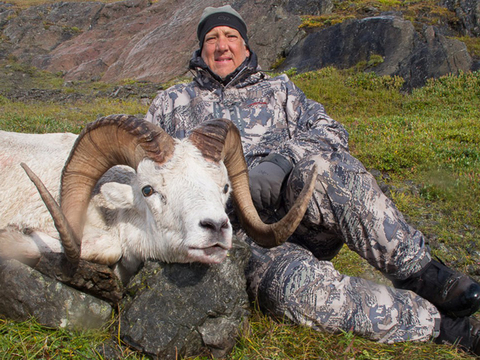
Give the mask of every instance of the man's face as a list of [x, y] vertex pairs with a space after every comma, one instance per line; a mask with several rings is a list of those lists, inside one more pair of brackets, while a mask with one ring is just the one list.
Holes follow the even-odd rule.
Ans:
[[219, 26], [214, 28], [205, 35], [201, 56], [205, 62], [213, 72], [222, 78], [224, 78], [235, 70], [250, 54], [250, 53], [245, 44], [243, 39], [238, 31], [227, 26]]

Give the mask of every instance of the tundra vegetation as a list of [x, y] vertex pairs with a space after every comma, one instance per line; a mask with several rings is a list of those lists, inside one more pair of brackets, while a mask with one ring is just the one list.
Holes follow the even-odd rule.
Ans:
[[[459, 19], [455, 13], [441, 5], [439, 1], [435, 0], [351, 0], [349, 1], [333, 1], [333, 9], [330, 13], [314, 16], [307, 15], [302, 17], [302, 23], [300, 27], [308, 32], [320, 28], [331, 26], [342, 22], [349, 19], [357, 19], [379, 15], [385, 12], [391, 12], [401, 13], [404, 19], [410, 21], [421, 30], [422, 26], [427, 25], [440, 26], [448, 26], [454, 30], [457, 26]], [[464, 42], [471, 56], [476, 57], [480, 57], [480, 38], [476, 37], [462, 36], [455, 36], [457, 40]]]
[[[351, 136], [351, 151], [370, 169], [375, 169], [380, 183], [413, 224], [428, 235], [433, 253], [452, 266], [475, 277], [480, 278], [480, 125], [480, 72], [468, 73], [431, 80], [422, 88], [406, 94], [400, 90], [403, 82], [402, 78], [380, 77], [372, 73], [363, 73], [361, 63], [358, 67], [342, 71], [332, 68], [301, 74], [290, 71], [293, 80], [312, 98], [324, 104], [329, 114], [346, 126]], [[158, 87], [127, 80], [121, 84], [109, 84], [90, 82], [64, 83], [60, 74], [47, 73], [10, 61], [0, 66], [0, 130], [43, 133], [68, 131], [78, 133], [85, 124], [105, 115], [116, 113], [144, 114]], [[350, 333], [336, 334], [320, 333], [266, 316], [252, 306], [250, 320], [229, 359], [401, 359], [420, 358], [469, 359], [468, 355], [453, 347], [413, 343], [382, 345], [360, 338]], [[0, 351], [5, 359], [68, 358], [103, 359], [95, 349], [105, 338], [114, 337], [106, 327], [104, 331], [83, 334], [45, 328], [37, 324], [34, 319], [20, 324], [0, 318]], [[335, 264], [342, 272], [379, 281], [386, 281], [354, 253], [345, 248], [335, 260]], [[144, 356], [125, 350], [125, 359], [140, 359]]]

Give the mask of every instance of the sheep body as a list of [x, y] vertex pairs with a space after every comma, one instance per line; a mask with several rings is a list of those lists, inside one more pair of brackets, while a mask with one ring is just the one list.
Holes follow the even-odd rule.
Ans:
[[[223, 162], [216, 163], [206, 160], [201, 153], [188, 139], [175, 140], [175, 150], [170, 160], [160, 165], [147, 158], [141, 161], [136, 170], [126, 166], [116, 166], [107, 171], [98, 182], [91, 197], [82, 239], [81, 255], [83, 259], [112, 266], [121, 279], [126, 281], [138, 268], [142, 261], [150, 258], [170, 262], [192, 262], [217, 263], [223, 260], [231, 246], [232, 228], [225, 211], [225, 206], [230, 193], [228, 175]], [[61, 251], [59, 236], [51, 217], [36, 189], [20, 166], [23, 161], [41, 178], [47, 188], [58, 202], [62, 169], [76, 139], [75, 134], [23, 134], [0, 131], [0, 255], [8, 256], [14, 245], [16, 251], [33, 258], [44, 251]]]

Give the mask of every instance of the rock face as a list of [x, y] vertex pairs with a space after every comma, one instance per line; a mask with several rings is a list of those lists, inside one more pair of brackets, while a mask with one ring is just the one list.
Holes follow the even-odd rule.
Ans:
[[[13, 9], [7, 4], [0, 5], [0, 23], [4, 24], [3, 32], [9, 40], [9, 45], [4, 50], [4, 58], [8, 52], [22, 61], [52, 72], [64, 71], [66, 80], [87, 80], [94, 78], [112, 82], [127, 78], [157, 82], [163, 82], [187, 73], [190, 57], [198, 45], [196, 37], [196, 26], [205, 6], [220, 6], [224, 3], [218, 0], [194, 1], [177, 1], [165, 0], [152, 3], [148, 0], [128, 0], [109, 4], [93, 2], [76, 3], [62, 2], [31, 7], [14, 16]], [[250, 43], [257, 53], [262, 67], [269, 68], [278, 54], [296, 42], [302, 33], [298, 28], [302, 19], [294, 13], [301, 13], [299, 5], [294, 1], [283, 2], [275, 0], [268, 0], [260, 3], [249, 1], [233, 1], [232, 6], [241, 12], [249, 27]], [[331, 8], [331, 0], [324, 0], [309, 6], [312, 12], [318, 14]]]
[[[225, 2], [218, 0], [161, 0], [153, 3], [148, 0], [127, 0], [108, 4], [97, 2], [61, 2], [35, 6], [19, 11], [9, 4], [0, 3], [0, 23], [5, 41], [0, 44], [0, 58], [14, 56], [21, 61], [52, 72], [63, 71], [66, 80], [100, 80], [112, 82], [128, 79], [156, 82], [165, 82], [179, 76], [188, 75], [188, 63], [192, 53], [197, 48], [196, 25], [205, 6], [222, 6]], [[267, 0], [260, 2], [249, 0], [235, 0], [230, 4], [242, 14], [249, 29], [249, 45], [257, 53], [262, 69], [269, 69], [279, 58], [287, 57], [282, 69], [295, 66], [301, 71], [312, 70], [327, 65], [342, 67], [352, 66], [374, 54], [383, 56], [385, 61], [378, 69], [370, 69], [378, 73], [404, 76], [408, 87], [422, 86], [426, 78], [478, 68], [478, 58], [473, 64], [463, 44], [444, 36], [457, 34], [480, 37], [480, 2], [476, 0], [443, 0], [443, 5], [458, 17], [459, 21], [438, 28], [414, 25], [408, 21], [388, 15], [349, 21], [309, 34], [299, 28], [301, 16], [327, 14], [333, 10], [333, 2], [329, 0], [314, 1], [302, 0]]]
[[143, 268], [130, 283], [125, 292], [130, 295], [125, 299], [121, 316], [120, 333], [122, 339], [132, 347], [155, 358], [164, 359], [176, 359], [180, 356], [212, 355], [221, 358], [232, 350], [241, 325], [248, 315], [248, 299], [244, 271], [250, 252], [246, 244], [235, 241], [233, 250], [229, 251], [229, 257], [220, 265], [190, 264], [165, 264], [157, 262], [147, 262]]
[[380, 55], [384, 59], [382, 63], [370, 69], [380, 75], [397, 75], [403, 77], [410, 88], [424, 85], [426, 79], [443, 75], [450, 73], [457, 74], [461, 71], [468, 71], [472, 66], [472, 59], [468, 53], [465, 44], [457, 40], [447, 38], [441, 34], [432, 26], [426, 27], [422, 33], [417, 32], [411, 22], [395, 16], [381, 16], [348, 21], [310, 34], [294, 46], [279, 70], [286, 70], [290, 68], [296, 68], [299, 72], [303, 72], [317, 69], [327, 66], [334, 66], [338, 68], [349, 68], [362, 61], [369, 61], [372, 55]]
[[476, 0], [442, 0], [443, 5], [451, 11], [455, 13], [460, 20], [459, 29], [464, 35], [480, 37], [480, 1]]

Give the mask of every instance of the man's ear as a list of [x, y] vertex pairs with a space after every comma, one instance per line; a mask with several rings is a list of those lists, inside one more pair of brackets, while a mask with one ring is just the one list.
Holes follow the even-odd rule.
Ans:
[[245, 45], [246, 49], [246, 57], [250, 57], [250, 51], [248, 47], [248, 46]]

